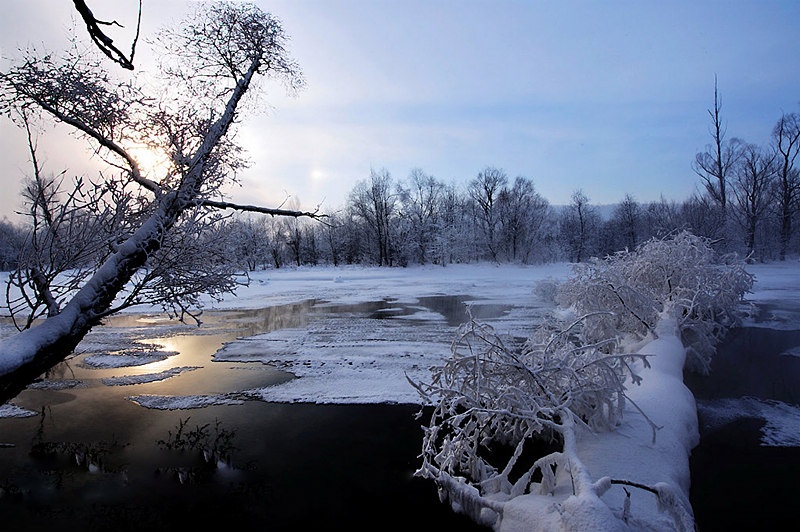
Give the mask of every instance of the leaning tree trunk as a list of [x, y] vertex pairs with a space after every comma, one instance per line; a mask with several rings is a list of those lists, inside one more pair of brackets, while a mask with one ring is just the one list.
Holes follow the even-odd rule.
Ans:
[[116, 297], [140, 268], [144, 266], [149, 256], [159, 250], [164, 236], [174, 225], [183, 212], [196, 205], [203, 186], [206, 163], [213, 150], [226, 133], [235, 116], [237, 107], [260, 64], [260, 59], [255, 59], [246, 73], [238, 82], [227, 103], [224, 113], [212, 126], [192, 159], [190, 166], [178, 189], [162, 195], [158, 198], [156, 211], [109, 257], [57, 315], [49, 317], [40, 324], [4, 340], [0, 346], [0, 404], [17, 394], [34, 379], [54, 366], [70, 354], [87, 333], [107, 315]]

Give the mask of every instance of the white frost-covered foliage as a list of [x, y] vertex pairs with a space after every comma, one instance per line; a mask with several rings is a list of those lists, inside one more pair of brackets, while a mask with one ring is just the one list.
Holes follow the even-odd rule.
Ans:
[[643, 244], [635, 251], [620, 252], [603, 260], [595, 259], [575, 267], [573, 278], [562, 284], [556, 297], [559, 304], [581, 315], [594, 313], [585, 336], [590, 341], [623, 335], [639, 340], [651, 334], [661, 314], [667, 312], [676, 317], [687, 351], [687, 366], [693, 370], [707, 374], [712, 354], [721, 336], [736, 320], [736, 313], [744, 295], [752, 288], [753, 276], [745, 271], [743, 262], [734, 256], [717, 257], [708, 240], [684, 231], [664, 239], [653, 239]]
[[[572, 487], [568, 505], [579, 505], [570, 514], [587, 513], [594, 524], [613, 522], [615, 530], [628, 528], [628, 511], [614, 513], [600, 498], [614, 483], [651, 492], [662, 510], [671, 517], [675, 530], [693, 530], [692, 511], [680, 487], [665, 483], [647, 486], [635, 481], [605, 477], [594, 481], [578, 454], [577, 437], [585, 431], [615, 430], [627, 404], [639, 409], [626, 395], [627, 383], [640, 383], [649, 364], [647, 355], [625, 352], [625, 347], [640, 346], [644, 340], [655, 338], [658, 320], [668, 317], [678, 323], [699, 368], [704, 369], [722, 328], [732, 321], [737, 306], [752, 284], [752, 277], [738, 264], [716, 262], [708, 242], [686, 232], [661, 240], [651, 240], [635, 250], [576, 267], [575, 276], [560, 285], [556, 298], [564, 306], [558, 317], [540, 326], [522, 347], [510, 348], [490, 327], [472, 321], [462, 326], [452, 349], [452, 356], [440, 367], [434, 368], [430, 383], [413, 383], [425, 399], [436, 405], [422, 442], [422, 465], [415, 474], [436, 481], [442, 500], [449, 500], [453, 509], [470, 515], [475, 521], [499, 529], [506, 502], [526, 494], [548, 497], [564, 489], [563, 478]], [[544, 503], [551, 513], [559, 511], [552, 496]], [[651, 428], [654, 442], [659, 428], [641, 411]], [[552, 445], [553, 452], [542, 451], [543, 443]], [[538, 527], [549, 529], [543, 520]]]

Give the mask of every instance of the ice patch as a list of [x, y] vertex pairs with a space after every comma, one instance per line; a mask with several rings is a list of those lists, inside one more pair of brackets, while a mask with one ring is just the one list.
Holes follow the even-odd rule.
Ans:
[[212, 395], [170, 396], [143, 394], [142, 395], [130, 396], [126, 398], [137, 404], [146, 408], [164, 410], [187, 409], [203, 408], [208, 406], [225, 405], [239, 405], [245, 402], [240, 399], [235, 399], [224, 396]]
[[25, 409], [9, 403], [0, 405], [0, 418], [19, 418], [30, 417], [38, 415], [37, 412]]
[[754, 418], [763, 419], [765, 423], [761, 430], [761, 445], [772, 447], [800, 447], [800, 407], [773, 400], [767, 400], [749, 397], [710, 400], [698, 402], [698, 406], [705, 430], [713, 430], [724, 425], [742, 418]]
[[162, 372], [140, 375], [118, 376], [102, 379], [103, 384], [109, 386], [132, 385], [160, 381], [180, 374], [187, 371], [190, 371], [201, 368], [198, 366], [185, 366], [183, 367], [171, 368]]
[[794, 347], [789, 349], [780, 354], [783, 356], [795, 356], [800, 357], [800, 346], [796, 346]]
[[138, 366], [161, 361], [178, 354], [176, 351], [161, 351], [157, 350], [149, 351], [126, 350], [118, 353], [108, 353], [88, 355], [83, 361], [82, 366], [92, 368], [112, 368]]
[[82, 381], [74, 379], [45, 379], [41, 380], [35, 381], [27, 386], [28, 389], [38, 389], [59, 390], [75, 388], [83, 385]]

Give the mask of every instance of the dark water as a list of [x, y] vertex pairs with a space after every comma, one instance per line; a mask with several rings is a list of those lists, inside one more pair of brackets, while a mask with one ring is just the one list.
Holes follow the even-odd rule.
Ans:
[[[212, 362], [210, 357], [223, 343], [236, 337], [305, 324], [315, 312], [347, 312], [380, 318], [413, 312], [387, 301], [319, 310], [316, 300], [268, 309], [207, 315], [204, 329], [190, 331], [133, 317], [120, 317], [108, 325], [130, 328], [136, 340], [156, 340], [161, 346], [181, 352], [162, 363], [130, 368], [91, 369], [81, 366], [83, 354], [56, 369], [50, 377], [80, 381], [82, 386], [58, 390], [28, 388], [12, 402], [40, 414], [34, 417], [0, 419], [0, 531], [79, 530], [147, 531], [222, 527], [297, 530], [340, 528], [347, 530], [481, 530], [472, 521], [439, 502], [434, 483], [412, 476], [417, 466], [424, 422], [431, 411], [418, 420], [418, 405], [338, 405], [282, 404], [248, 401], [242, 404], [183, 410], [155, 410], [140, 407], [125, 397], [140, 394], [212, 394], [264, 386], [293, 377], [259, 363]], [[160, 382], [123, 386], [105, 386], [101, 380], [110, 376], [141, 374], [183, 365], [200, 368]], [[420, 301], [418, 305], [444, 314], [450, 327], [461, 322], [466, 298], [445, 296]], [[507, 308], [481, 308], [482, 317], [499, 316]]]
[[715, 356], [709, 376], [686, 375], [685, 381], [698, 400], [701, 441], [692, 453], [690, 461], [692, 483], [690, 496], [698, 528], [701, 532], [743, 530], [797, 530], [800, 523], [796, 511], [800, 465], [800, 447], [769, 447], [761, 444], [761, 429], [765, 422], [761, 418], [743, 417], [722, 426], [714, 426], [704, 422], [703, 402], [723, 398], [753, 397], [780, 401], [792, 405], [800, 405], [800, 357], [781, 354], [800, 345], [800, 330], [778, 330], [756, 327], [743, 327], [731, 330]]
[[[177, 530], [225, 526], [288, 530], [339, 528], [347, 530], [379, 530], [387, 528], [413, 530], [480, 530], [469, 520], [440, 503], [432, 483], [413, 477], [421, 439], [420, 423], [414, 419], [419, 407], [394, 405], [335, 405], [275, 404], [252, 402], [242, 406], [206, 408], [188, 413], [190, 427], [221, 421], [221, 429], [234, 431], [233, 444], [242, 446], [231, 451], [231, 471], [222, 471], [206, 463], [198, 450], [167, 450], [157, 445], [187, 412], [152, 412], [147, 426], [131, 427], [130, 432], [103, 422], [90, 431], [85, 426], [45, 430], [44, 441], [86, 441], [87, 431], [104, 437], [89, 443], [115, 442], [105, 457], [102, 471], [94, 474], [77, 465], [71, 456], [57, 455], [33, 457], [17, 470], [4, 470], [7, 483], [23, 477], [20, 493], [9, 493], [0, 500], [3, 530]], [[182, 468], [192, 475], [183, 485], [176, 473]], [[31, 443], [38, 441], [34, 433]]]

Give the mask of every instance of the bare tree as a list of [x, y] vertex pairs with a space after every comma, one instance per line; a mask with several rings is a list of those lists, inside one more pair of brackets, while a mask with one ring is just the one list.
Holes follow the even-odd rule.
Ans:
[[572, 195], [570, 204], [562, 213], [560, 219], [560, 231], [571, 261], [579, 263], [589, 257], [592, 252], [591, 246], [599, 226], [600, 218], [595, 208], [589, 204], [589, 198], [580, 190], [575, 190]]
[[722, 211], [712, 198], [707, 195], [695, 194], [680, 204], [680, 217], [682, 228], [686, 229], [699, 236], [711, 239], [718, 247], [720, 243], [725, 240], [726, 232], [726, 223], [727, 219]]
[[673, 233], [684, 226], [680, 214], [680, 206], [674, 201], [668, 201], [662, 196], [659, 201], [652, 202], [647, 205], [644, 216], [647, 233], [647, 238], [654, 237], [662, 238], [668, 234]]
[[410, 233], [409, 237], [414, 248], [414, 257], [419, 264], [426, 264], [430, 259], [435, 232], [438, 228], [439, 216], [438, 208], [444, 191], [444, 185], [434, 177], [427, 174], [419, 168], [415, 168], [411, 172], [408, 179], [408, 187], [399, 186], [399, 193], [402, 206], [401, 217], [406, 220], [410, 227]]
[[471, 181], [468, 187], [468, 193], [475, 206], [476, 222], [492, 261], [498, 261], [497, 235], [500, 219], [497, 204], [500, 192], [507, 184], [508, 178], [503, 170], [492, 167], [488, 167], [479, 173], [475, 180]]
[[377, 254], [377, 265], [392, 266], [392, 218], [395, 214], [397, 196], [393, 192], [393, 181], [390, 173], [385, 168], [380, 171], [371, 170], [369, 180], [363, 180], [356, 184], [349, 198], [349, 204], [354, 214], [368, 226]]
[[541, 232], [550, 209], [549, 204], [536, 190], [531, 180], [522, 176], [517, 176], [511, 188], [504, 187], [498, 196], [499, 214], [503, 246], [506, 250], [506, 254], [509, 260], [527, 262], [532, 252], [536, 241], [542, 236]]
[[796, 214], [800, 209], [800, 172], [795, 164], [800, 150], [800, 116], [794, 112], [782, 116], [773, 130], [773, 142], [777, 152], [777, 184], [776, 191], [779, 214], [780, 233], [779, 242], [780, 248], [779, 252], [780, 260], [785, 260], [787, 251], [793, 232], [792, 222]]
[[625, 249], [631, 250], [636, 248], [641, 240], [642, 210], [640, 206], [630, 194], [626, 194], [622, 201], [615, 207], [612, 218], [617, 224], [621, 234]]
[[753, 256], [755, 250], [757, 229], [767, 214], [769, 207], [769, 196], [776, 171], [775, 163], [776, 153], [764, 150], [756, 145], [748, 144], [743, 147], [741, 160], [732, 183], [734, 205], [733, 214], [745, 233], [745, 242], [748, 256]]
[[727, 186], [734, 168], [741, 154], [740, 142], [736, 137], [726, 141], [726, 127], [722, 124], [721, 111], [721, 104], [718, 93], [717, 81], [715, 76], [714, 107], [707, 112], [713, 121], [709, 131], [713, 142], [706, 146], [706, 151], [697, 154], [693, 165], [693, 169], [701, 179], [707, 193], [720, 210], [723, 221], [726, 217], [728, 198]]
[[[4, 341], [0, 348], [0, 387], [5, 391], [19, 386], [19, 377], [32, 378], [66, 356], [101, 319], [125, 307], [158, 298], [184, 316], [203, 290], [219, 295], [234, 288], [233, 271], [221, 267], [208, 276], [197, 276], [225, 257], [205, 258], [201, 237], [223, 218], [219, 210], [234, 209], [297, 217], [317, 214], [229, 203], [221, 199], [220, 190], [244, 163], [229, 131], [238, 118], [240, 105], [258, 77], [282, 80], [291, 90], [302, 86], [302, 76], [285, 49], [286, 38], [279, 20], [249, 4], [214, 3], [204, 5], [177, 30], [163, 30], [154, 44], [162, 46], [163, 70], [169, 81], [163, 93], [173, 99], [161, 100], [148, 96], [132, 82], [115, 82], [99, 63], [75, 48], [59, 61], [53, 54], [29, 55], [0, 75], [0, 111], [37, 113], [68, 126], [91, 143], [94, 149], [119, 170], [121, 181], [140, 213], [131, 229], [108, 241], [109, 251], [93, 270], [80, 280], [80, 286], [46, 320]], [[160, 175], [145, 175], [129, 147], [143, 144], [166, 154], [171, 166]]]
[[25, 237], [22, 228], [5, 218], [0, 219], [0, 271], [9, 271], [16, 268]]

